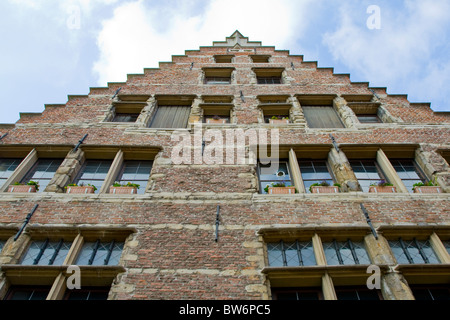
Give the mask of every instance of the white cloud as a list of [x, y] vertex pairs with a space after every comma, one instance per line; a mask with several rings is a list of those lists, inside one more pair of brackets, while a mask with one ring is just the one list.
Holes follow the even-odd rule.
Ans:
[[352, 15], [349, 5], [342, 5], [340, 13], [342, 18], [340, 26], [335, 32], [324, 34], [323, 41], [333, 55], [335, 60], [341, 62], [373, 84], [377, 86], [384, 86], [391, 83], [397, 84], [396, 91], [401, 88], [402, 92], [390, 92], [394, 93], [409, 93], [416, 97], [430, 97], [431, 92], [436, 92], [436, 87], [444, 89], [450, 77], [450, 65], [448, 61], [448, 52], [438, 52], [442, 46], [447, 46], [449, 39], [445, 39], [449, 26], [448, 13], [450, 9], [450, 3], [444, 0], [432, 0], [413, 1], [405, 1], [404, 9], [387, 8], [381, 7], [381, 30], [369, 30], [365, 24], [361, 24], [361, 19]]
[[147, 8], [144, 1], [139, 0], [134, 2], [124, 4], [117, 7], [112, 18], [103, 22], [103, 27], [98, 37], [97, 42], [100, 52], [100, 58], [95, 64], [93, 69], [98, 76], [98, 84], [104, 86], [108, 82], [126, 81], [126, 73], [142, 73], [144, 67], [157, 67], [159, 61], [171, 61], [171, 55], [183, 54], [186, 49], [196, 49], [200, 46], [209, 46], [214, 41], [222, 41], [237, 29], [251, 41], [262, 41], [264, 45], [275, 45], [279, 49], [286, 49], [304, 30], [304, 26], [308, 24], [308, 7], [313, 0], [294, 1], [290, 0], [278, 0], [275, 7], [273, 0], [215, 0], [208, 2], [201, 12], [189, 14], [195, 1], [186, 2], [181, 1], [175, 6], [165, 6], [163, 17], [159, 8]]

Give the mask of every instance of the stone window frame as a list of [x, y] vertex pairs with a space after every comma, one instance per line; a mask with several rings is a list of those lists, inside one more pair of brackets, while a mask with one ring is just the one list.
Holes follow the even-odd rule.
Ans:
[[[203, 67], [201, 71], [201, 84], [210, 86], [213, 85], [224, 85], [229, 86], [227, 85], [235, 84], [235, 78], [234, 74], [235, 72], [235, 68], [233, 67]], [[228, 79], [228, 81], [224, 82], [223, 81], [219, 82], [208, 82], [208, 79], [210, 79], [213, 78]]]
[[[290, 185], [295, 186], [295, 183], [293, 179], [292, 167], [290, 164], [290, 160], [288, 157], [284, 157], [280, 156], [279, 159], [274, 160], [270, 159], [258, 159], [256, 166], [257, 177], [258, 182], [257, 187], [257, 192], [262, 195], [269, 196], [277, 197], [281, 196], [279, 194], [275, 194], [271, 195], [263, 193], [262, 186], [263, 188], [262, 183], [260, 175], [260, 170], [261, 160], [267, 160], [274, 161], [278, 163], [282, 162], [287, 164], [287, 168], [289, 172], [289, 176], [290, 178], [291, 179], [287, 180], [279, 179], [280, 182], [283, 181], [287, 182], [288, 181]], [[263, 180], [266, 181], [271, 181], [269, 180]], [[292, 194], [287, 194], [290, 195], [294, 195]]]
[[[148, 105], [143, 111], [144, 115], [140, 118], [138, 120], [142, 122], [144, 127], [148, 130], [163, 131], [172, 131], [187, 130], [192, 123], [192, 118], [194, 115], [196, 107], [196, 100], [198, 100], [196, 95], [176, 95], [156, 94], [149, 99]], [[154, 118], [158, 110], [159, 106], [190, 106], [190, 113], [188, 117], [188, 123], [186, 128], [152, 128], [151, 126]]]
[[259, 116], [258, 122], [262, 124], [269, 125], [275, 125], [265, 121], [272, 116], [283, 116], [289, 118], [289, 123], [284, 124], [276, 124], [277, 126], [282, 125], [287, 125], [293, 123], [293, 119], [291, 115], [294, 105], [290, 100], [290, 95], [258, 95], [257, 98], [259, 102], [258, 107], [260, 113]]
[[[74, 273], [67, 269], [69, 266], [73, 266], [83, 246], [84, 242], [100, 239], [104, 241], [109, 241], [113, 239], [118, 239], [124, 242], [124, 247], [122, 251], [121, 257], [118, 265], [108, 266], [80, 265], [81, 283], [81, 288], [93, 286], [112, 288], [114, 279], [121, 273], [125, 272], [125, 257], [129, 249], [134, 236], [137, 231], [135, 228], [119, 228], [115, 227], [109, 228], [84, 227], [76, 228], [59, 226], [56, 228], [48, 226], [44, 227], [30, 227], [16, 240], [10, 243], [13, 253], [10, 253], [10, 257], [9, 262], [1, 265], [3, 273], [3, 282], [0, 277], [0, 299], [3, 299], [8, 292], [11, 286], [20, 286], [24, 285], [37, 286], [49, 286], [51, 288], [46, 300], [62, 300], [65, 294], [67, 279]], [[62, 265], [41, 266], [37, 265], [23, 265], [19, 264], [21, 257], [25, 254], [29, 244], [33, 241], [45, 238], [56, 239], [65, 239], [72, 241], [70, 249]]]
[[[374, 254], [369, 248], [370, 243], [374, 238], [369, 227], [356, 227], [336, 228], [330, 227], [316, 228], [318, 227], [304, 228], [262, 228], [257, 232], [263, 242], [265, 266], [261, 271], [268, 278], [268, 290], [270, 293], [272, 287], [279, 289], [285, 287], [302, 287], [306, 288], [313, 287], [322, 289], [323, 296], [325, 300], [337, 300], [337, 296], [334, 288], [340, 286], [345, 286], [366, 285], [367, 278], [371, 275], [366, 273], [367, 269], [369, 265], [328, 265], [326, 260], [323, 246], [323, 242], [333, 239], [340, 241], [344, 241], [348, 239], [355, 240], [362, 240], [366, 247], [366, 252], [374, 265]], [[312, 240], [317, 266], [277, 267], [272, 267], [268, 266], [267, 243], [281, 241], [307, 241]], [[384, 264], [376, 264], [383, 273], [388, 271], [389, 267]]]
[[235, 55], [219, 54], [218, 55], [214, 55], [214, 62], [219, 64], [223, 64], [232, 63], [234, 62]]
[[[252, 68], [253, 74], [253, 83], [259, 85], [270, 85], [268, 86], [277, 85], [284, 85], [289, 84], [291, 83], [287, 80], [286, 73], [286, 69], [283, 67], [254, 67]], [[280, 79], [280, 83], [259, 83], [258, 77], [259, 78], [275, 78]]]
[[300, 108], [307, 107], [328, 107], [335, 111], [338, 121], [339, 119], [340, 124], [336, 124], [336, 127], [326, 127], [326, 128], [310, 126], [310, 125], [303, 109], [302, 110], [303, 116], [305, 117], [307, 128], [314, 130], [329, 131], [344, 130], [350, 127], [348, 123], [345, 120], [346, 110], [344, 106], [338, 101], [342, 98], [335, 94], [296, 94], [295, 97], [300, 105]]
[[[102, 121], [103, 125], [108, 124], [116, 126], [118, 125], [120, 126], [145, 127], [147, 120], [148, 122], [147, 115], [148, 111], [151, 107], [153, 102], [152, 95], [146, 94], [118, 94], [114, 99], [105, 117]], [[114, 121], [115, 117], [119, 114], [132, 114], [136, 116], [136, 120], [132, 122], [120, 122]]]
[[273, 56], [266, 54], [250, 54], [249, 57], [251, 61], [251, 63], [270, 63], [271, 61], [271, 57]]

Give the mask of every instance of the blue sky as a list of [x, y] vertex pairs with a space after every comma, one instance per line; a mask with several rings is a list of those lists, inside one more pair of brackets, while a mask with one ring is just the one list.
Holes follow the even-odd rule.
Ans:
[[[160, 61], [171, 61], [173, 55], [183, 55], [185, 50], [212, 45], [212, 41], [222, 41], [237, 29], [251, 41], [261, 41], [263, 45], [289, 50], [291, 54], [303, 55], [306, 61], [318, 61], [319, 67], [332, 67], [336, 73], [349, 73], [353, 82], [369, 82], [370, 87], [386, 87], [389, 94], [407, 94], [410, 102], [430, 102], [434, 111], [450, 111], [450, 104], [446, 98], [449, 93], [450, 73], [450, 1], [444, 0], [365, 1], [349, 0], [173, 0], [159, 1], [127, 0], [3, 0], [0, 4], [1, 19], [0, 24], [1, 45], [0, 54], [0, 123], [15, 123], [19, 118], [19, 112], [43, 112], [45, 104], [65, 104], [68, 95], [87, 94], [90, 87], [104, 87], [109, 82], [123, 82], [129, 73], [142, 73], [144, 68], [157, 68]], [[379, 11], [367, 10], [376, 7]]]

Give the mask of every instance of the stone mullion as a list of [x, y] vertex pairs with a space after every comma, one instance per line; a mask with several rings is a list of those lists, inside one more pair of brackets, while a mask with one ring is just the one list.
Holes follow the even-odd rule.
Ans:
[[361, 189], [358, 181], [345, 154], [341, 151], [338, 152], [335, 148], [331, 148], [328, 157], [328, 161], [335, 177], [337, 181], [341, 186], [343, 191], [360, 191]]
[[408, 193], [407, 189], [398, 175], [388, 158], [385, 154], [381, 148], [377, 152], [376, 159], [378, 164], [381, 168], [383, 172], [391, 183], [396, 187], [397, 191], [397, 192]]
[[117, 177], [122, 166], [123, 165], [124, 157], [122, 150], [119, 150], [116, 155], [107, 174], [99, 191], [100, 194], [105, 193], [109, 193], [109, 189], [110, 187], [114, 182]]
[[47, 186], [45, 190], [47, 192], [51, 192], [64, 193], [64, 188], [74, 180], [78, 173], [81, 167], [85, 160], [85, 155], [81, 148], [75, 151], [70, 151], [56, 172], [54, 176], [50, 182]]
[[18, 166], [13, 173], [6, 181], [0, 189], [0, 192], [4, 192], [7, 191], [8, 187], [15, 182], [20, 182], [37, 161], [38, 159], [38, 155], [36, 149], [33, 149]]

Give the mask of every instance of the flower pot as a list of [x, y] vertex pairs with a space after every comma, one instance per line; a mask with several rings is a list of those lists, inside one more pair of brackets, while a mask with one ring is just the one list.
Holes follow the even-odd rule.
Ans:
[[421, 186], [419, 187], [414, 187], [414, 193], [443, 193], [442, 190], [442, 188], [438, 186]]
[[93, 186], [67, 186], [67, 193], [78, 194], [85, 194], [94, 193], [95, 191]]
[[206, 121], [206, 123], [211, 124], [224, 124], [226, 123], [226, 119], [219, 119], [207, 118]]
[[337, 186], [314, 186], [310, 188], [312, 189], [312, 193], [339, 193], [339, 187]]
[[268, 194], [295, 194], [295, 187], [269, 187], [268, 192]]
[[392, 186], [370, 186], [369, 191], [371, 193], [396, 193], [396, 187]]
[[137, 188], [135, 187], [127, 187], [123, 186], [121, 187], [117, 187], [111, 186], [109, 192], [109, 193], [114, 194], [137, 194]]
[[272, 124], [288, 124], [289, 122], [289, 120], [287, 119], [269, 119], [269, 123]]
[[35, 192], [37, 191], [35, 185], [10, 185], [8, 188], [8, 192], [20, 192], [24, 193]]

